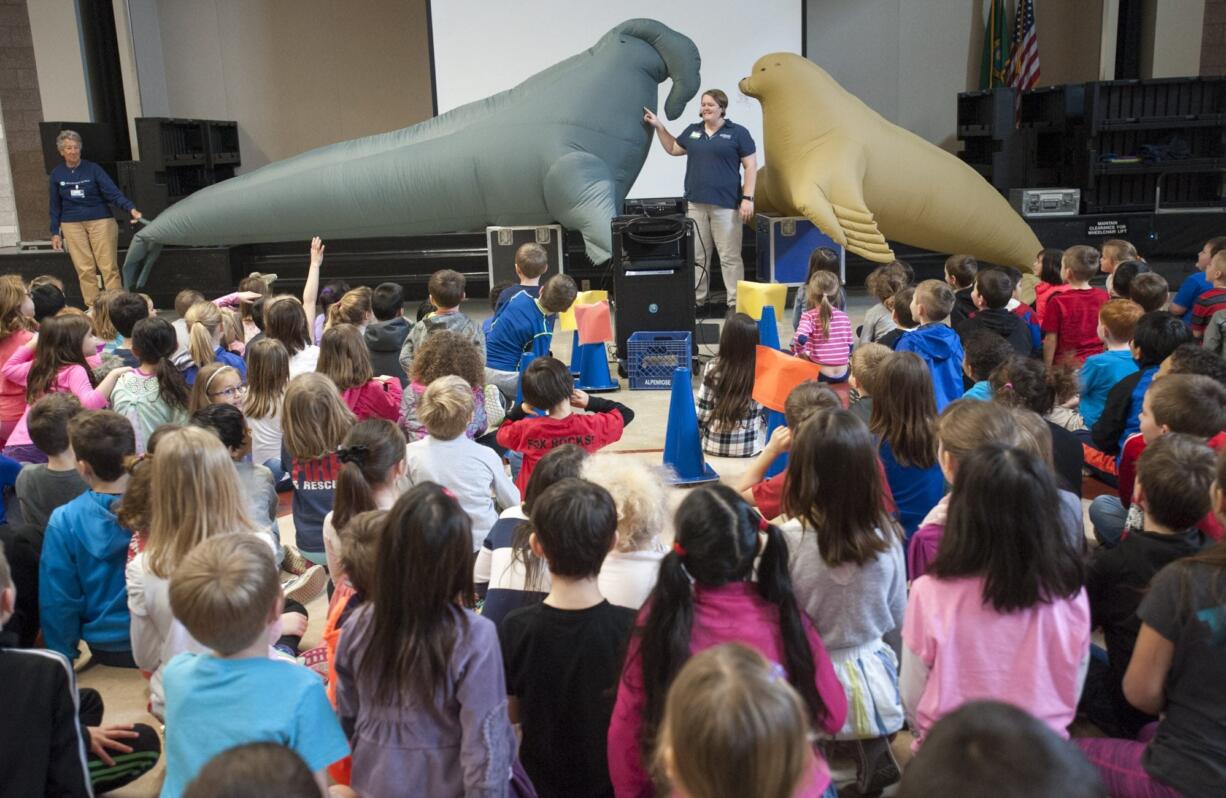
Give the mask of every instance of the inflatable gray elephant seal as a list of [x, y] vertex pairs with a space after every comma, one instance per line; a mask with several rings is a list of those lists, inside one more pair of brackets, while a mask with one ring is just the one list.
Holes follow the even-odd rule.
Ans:
[[652, 19], [631, 19], [616, 26], [590, 48], [535, 75], [511, 89], [401, 130], [321, 147], [206, 188], [173, 205], [135, 235], [124, 265], [124, 282], [128, 287], [143, 285], [162, 245], [226, 245], [307, 239], [315, 235], [330, 239], [417, 235], [480, 229], [488, 225], [535, 225], [556, 222], [582, 233], [589, 258], [596, 264], [609, 260], [611, 249], [610, 220], [618, 213], [648, 154], [652, 132], [642, 121], [644, 107], [656, 109], [659, 84], [669, 77], [673, 82], [663, 110], [670, 119], [678, 118], [699, 87], [700, 54], [691, 39]]

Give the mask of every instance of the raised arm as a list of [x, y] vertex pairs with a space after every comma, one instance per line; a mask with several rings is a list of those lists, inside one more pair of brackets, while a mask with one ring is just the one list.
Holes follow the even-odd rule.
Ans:
[[644, 107], [644, 120], [655, 129], [658, 138], [665, 152], [673, 156], [682, 156], [686, 154], [686, 149], [679, 144], [676, 139], [665, 127], [663, 123], [653, 112]]
[[314, 328], [319, 287], [319, 279], [320, 269], [324, 258], [325, 246], [319, 236], [317, 236], [312, 239], [310, 250], [310, 260], [307, 278], [303, 292], [302, 302], [307, 318], [309, 330]]

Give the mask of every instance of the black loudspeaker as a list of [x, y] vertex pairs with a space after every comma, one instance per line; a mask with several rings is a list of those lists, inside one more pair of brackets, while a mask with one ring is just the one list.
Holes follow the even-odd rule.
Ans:
[[694, 227], [684, 215], [665, 216], [618, 216], [611, 222], [614, 311], [618, 358], [624, 360], [627, 355], [627, 339], [632, 333], [642, 331], [677, 331], [694, 332], [695, 314], [693, 266], [694, 260]]

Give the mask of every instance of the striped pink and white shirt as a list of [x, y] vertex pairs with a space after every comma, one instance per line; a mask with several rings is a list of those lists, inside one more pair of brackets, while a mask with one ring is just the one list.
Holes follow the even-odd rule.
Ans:
[[855, 340], [850, 320], [846, 313], [833, 307], [827, 335], [822, 334], [818, 307], [803, 313], [791, 347], [793, 353], [802, 355], [812, 362], [827, 366], [840, 366], [849, 364], [851, 349]]

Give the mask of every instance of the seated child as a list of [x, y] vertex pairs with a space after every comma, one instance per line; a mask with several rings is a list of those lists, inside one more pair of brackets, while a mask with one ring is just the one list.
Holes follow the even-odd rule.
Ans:
[[136, 368], [139, 364], [138, 358], [134, 355], [130, 345], [136, 323], [152, 316], [146, 300], [139, 294], [122, 292], [112, 298], [109, 303], [109, 319], [121, 338], [113, 353], [125, 366]]
[[430, 301], [436, 309], [412, 327], [405, 339], [401, 349], [399, 361], [405, 375], [412, 373], [412, 363], [416, 352], [429, 335], [439, 330], [450, 330], [460, 334], [484, 349], [485, 339], [480, 327], [459, 309], [465, 297], [465, 277], [459, 273], [448, 269], [433, 272], [428, 283]]
[[1123, 379], [1138, 370], [1130, 345], [1138, 322], [1145, 313], [1137, 303], [1128, 300], [1116, 299], [1104, 304], [1099, 313], [1098, 336], [1103, 343], [1105, 351], [1087, 358], [1080, 371], [1080, 389], [1079, 412], [1086, 427], [1091, 429], [1101, 416], [1111, 389]]
[[500, 393], [496, 387], [485, 385], [486, 371], [482, 360], [484, 353], [481, 348], [459, 334], [444, 329], [430, 336], [416, 352], [407, 387], [404, 391], [399, 410], [398, 423], [409, 443], [424, 438], [428, 433], [419, 416], [419, 405], [427, 386], [441, 377], [454, 375], [463, 379], [473, 387], [474, 415], [465, 432], [467, 438], [478, 439], [501, 421], [505, 414]]
[[866, 289], [879, 301], [866, 311], [858, 338], [859, 345], [877, 342], [896, 328], [889, 301], [898, 291], [907, 286], [906, 272], [897, 264], [888, 264], [874, 269], [866, 279]]
[[954, 292], [944, 283], [934, 280], [926, 280], [917, 287], [911, 304], [911, 314], [921, 326], [903, 336], [896, 347], [896, 352], [914, 352], [924, 361], [930, 373], [938, 413], [947, 405], [963, 395], [962, 373], [963, 348], [956, 332], [944, 323], [955, 303]]
[[1133, 301], [1140, 305], [1145, 312], [1166, 309], [1169, 303], [1170, 292], [1168, 283], [1162, 276], [1156, 273], [1151, 272], [1138, 275], [1131, 283], [1129, 297]]
[[[369, 352], [374, 375], [396, 377], [404, 389], [408, 382], [404, 369], [399, 364], [399, 354], [412, 325], [403, 315], [404, 297], [402, 288], [398, 283], [386, 282], [378, 285], [372, 293], [371, 308], [375, 320], [366, 326], [363, 337]], [[252, 343], [249, 339], [248, 346]]]
[[526, 293], [514, 295], [495, 320], [485, 344], [487, 375], [486, 382], [496, 384], [506, 398], [513, 399], [517, 393], [521, 360], [525, 351], [533, 351], [537, 356], [547, 354], [556, 314], [566, 310], [573, 304], [577, 293], [577, 287], [571, 276], [558, 274], [552, 277], [542, 286], [540, 296], [535, 298]]
[[569, 478], [554, 484], [538, 497], [534, 507], [531, 538], [532, 549], [548, 563], [552, 588], [542, 603], [512, 611], [499, 626], [511, 721], [522, 723], [521, 761], [540, 796], [613, 796], [605, 750], [613, 696], [620, 672], [620, 657], [635, 621], [635, 610], [611, 604], [601, 593], [597, 581], [603, 562], [617, 542], [618, 510], [605, 489], [580, 479]]
[[408, 444], [406, 451], [407, 476], [410, 486], [428, 481], [436, 483], [451, 491], [472, 522], [473, 552], [478, 551], [498, 517], [497, 504], [504, 508], [520, 504], [520, 492], [510, 480], [500, 457], [490, 448], [477, 443], [464, 434], [473, 416], [474, 406], [471, 386], [460, 377], [448, 376], [437, 379], [427, 387], [418, 409], [418, 415], [429, 433], [426, 437]]
[[268, 657], [268, 644], [280, 620], [282, 597], [273, 556], [266, 542], [252, 535], [233, 534], [214, 536], [198, 544], [176, 566], [170, 582], [170, 602], [175, 617], [194, 639], [210, 649], [209, 653], [181, 653], [163, 667], [166, 704], [166, 771], [162, 797], [177, 798], [210, 758], [239, 743], [262, 741], [276, 742], [292, 748], [306, 761], [322, 791], [326, 790], [324, 767], [348, 755], [349, 747], [319, 679], [314, 672], [293, 663]]
[[131, 534], [117, 523], [113, 507], [127, 485], [126, 460], [135, 454], [135, 440], [132, 425], [120, 415], [108, 410], [80, 412], [69, 424], [69, 440], [77, 461], [77, 468], [90, 489], [53, 511], [48, 522], [39, 568], [39, 607], [46, 646], [75, 662], [82, 638], [88, 644], [93, 662], [121, 667], [133, 667], [124, 571]]
[[1191, 317], [1191, 327], [1194, 338], [1199, 340], [1203, 339], [1206, 328], [1211, 318], [1217, 311], [1226, 309], [1226, 252], [1220, 252], [1214, 256], [1205, 271], [1206, 278], [1212, 286], [1198, 297], [1193, 305]]
[[1214, 313], [1207, 324], [1203, 341], [1204, 349], [1220, 358], [1226, 358], [1226, 308]]
[[[60, 654], [46, 650], [13, 648], [0, 640], [0, 695], [7, 721], [0, 737], [0, 780], [5, 796], [58, 796], [82, 798], [114, 790], [132, 782], [156, 765], [161, 748], [157, 733], [146, 724], [102, 726], [104, 706], [100, 693], [91, 689], [77, 690], [74, 669]], [[0, 550], [0, 627], [14, 614], [17, 598], [6, 556]]]
[[707, 455], [727, 457], [753, 457], [763, 448], [766, 435], [766, 411], [752, 396], [755, 377], [755, 352], [760, 338], [757, 323], [745, 313], [733, 313], [726, 320], [720, 335], [719, 354], [704, 367], [696, 402], [699, 428], [703, 450]]
[[552, 450], [541, 458], [524, 492], [522, 505], [505, 510], [487, 536], [474, 562], [474, 585], [478, 598], [483, 601], [482, 614], [497, 626], [510, 611], [542, 601], [550, 588], [548, 570], [529, 544], [530, 525], [528, 521], [536, 497], [554, 483], [569, 477], [579, 477], [587, 452], [573, 444], [564, 444]]
[[1032, 310], [1040, 321], [1045, 311], [1047, 301], [1053, 293], [1065, 290], [1064, 284], [1061, 276], [1061, 262], [1063, 250], [1052, 248], [1045, 248], [1036, 255], [1031, 271], [1033, 275], [1037, 275], [1040, 281], [1035, 284], [1035, 296]]
[[[1129, 261], [1139, 261], [1140, 257], [1134, 245], [1123, 239], [1109, 239], [1103, 243], [1101, 252], [1100, 265], [1101, 271], [1108, 276], [1107, 285], [1108, 293], [1112, 292], [1114, 285], [1114, 274], [1120, 265]], [[1117, 294], [1126, 298], [1128, 294]]]
[[1138, 484], [1135, 501], [1143, 511], [1142, 529], [1131, 533], [1112, 548], [1098, 548], [1089, 562], [1086, 585], [1094, 627], [1102, 626], [1107, 650], [1106, 662], [1092, 656], [1080, 705], [1082, 713], [1109, 736], [1135, 738], [1140, 729], [1156, 719], [1130, 706], [1123, 693], [1123, 680], [1135, 646], [1140, 623], [1135, 613], [1152, 579], [1167, 563], [1199, 553], [1208, 540], [1196, 525], [1210, 510], [1210, 488], [1214, 478], [1215, 454], [1195, 437], [1177, 433], [1164, 435], [1145, 448], [1138, 465]]
[[848, 375], [850, 355], [855, 339], [849, 318], [845, 312], [838, 309], [834, 304], [841, 290], [838, 276], [830, 272], [817, 271], [806, 287], [809, 307], [802, 316], [791, 346], [792, 352], [821, 366], [820, 379], [836, 383], [846, 381]]
[[963, 365], [964, 375], [971, 383], [962, 398], [989, 401], [993, 398], [989, 377], [994, 369], [1014, 355], [1015, 351], [1008, 341], [996, 334], [987, 330], [980, 329], [973, 331], [963, 339], [965, 354]]
[[540, 278], [548, 269], [548, 252], [539, 244], [531, 242], [521, 245], [516, 251], [514, 261], [514, 270], [519, 282], [504, 288], [498, 293], [494, 310], [494, 317], [498, 316], [512, 298], [522, 292], [534, 298], [540, 295]]
[[997, 269], [989, 269], [977, 273], [971, 295], [976, 310], [954, 328], [965, 346], [967, 339], [973, 332], [981, 330], [993, 333], [1006, 341], [1014, 351], [1023, 356], [1035, 355], [1028, 324], [1006, 308], [1013, 294], [1013, 286], [1007, 274]]
[[[568, 367], [552, 357], [537, 357], [523, 374], [523, 403], [510, 409], [496, 436], [499, 445], [523, 454], [523, 463], [516, 482], [521, 491], [526, 487], [533, 469], [542, 456], [551, 449], [566, 443], [574, 443], [591, 453], [620, 439], [624, 426], [634, 421], [634, 411], [618, 402], [587, 394], [573, 387], [573, 379]], [[512, 312], [517, 299], [503, 314]], [[542, 296], [548, 293], [548, 283]], [[575, 413], [585, 409], [588, 413]]]
[[1100, 257], [1098, 252], [1091, 247], [1080, 245], [1065, 250], [1062, 261], [1062, 277], [1069, 288], [1049, 298], [1042, 324], [1044, 361], [1048, 366], [1073, 362], [1079, 367], [1089, 356], [1102, 351], [1102, 345], [1097, 335], [1097, 322], [1100, 309], [1109, 299], [1107, 292], [1090, 286], [1089, 281], [1098, 270]]
[[[329, 327], [322, 336], [317, 371], [333, 380], [341, 394], [343, 400], [359, 421], [369, 418], [384, 418], [394, 422], [398, 420], [402, 396], [399, 381], [387, 376], [375, 376], [369, 352], [363, 340], [361, 330], [352, 324], [340, 323]], [[340, 304], [332, 306], [334, 311]]]
[[976, 312], [976, 305], [973, 298], [973, 291], [979, 267], [977, 261], [973, 256], [955, 254], [946, 259], [944, 269], [944, 280], [953, 290], [955, 298], [954, 304], [949, 313], [950, 325], [955, 328]]
[[1169, 309], [1174, 315], [1181, 317], [1185, 324], [1191, 325], [1192, 319], [1192, 311], [1196, 301], [1201, 294], [1213, 287], [1212, 283], [1207, 279], [1205, 272], [1209, 266], [1213, 257], [1220, 251], [1226, 248], [1226, 237], [1216, 237], [1206, 241], [1198, 255], [1194, 272], [1184, 279], [1170, 304]]
[[28, 418], [28, 428], [32, 443], [48, 456], [48, 463], [27, 465], [16, 477], [16, 494], [21, 506], [24, 523], [36, 529], [40, 541], [53, 511], [88, 490], [88, 486], [76, 469], [77, 459], [70, 442], [68, 430], [70, 422], [83, 411], [79, 401], [73, 394], [57, 392], [45, 395], [32, 406]]
[[851, 389], [848, 409], [867, 424], [871, 416], [872, 400], [872, 383], [880, 366], [893, 351], [888, 347], [877, 343], [859, 344], [851, 356], [851, 374], [849, 378]]
[[894, 329], [884, 335], [878, 342], [894, 350], [904, 334], [915, 329], [917, 325], [912, 316], [911, 309], [915, 286], [908, 285], [896, 293], [889, 301], [893, 321], [895, 325]]
[[246, 795], [275, 795], [279, 798], [319, 798], [320, 788], [314, 776], [300, 756], [290, 748], [276, 743], [260, 742], [235, 746], [216, 755], [201, 768], [184, 793], [184, 798], [234, 798]]
[[875, 398], [869, 426], [880, 442], [879, 452], [892, 499], [897, 502], [898, 518], [908, 541], [924, 518], [945, 493], [945, 484], [938, 461], [936, 429], [937, 414], [929, 371], [918, 355], [910, 352], [895, 352], [881, 367], [876, 385], [881, 389]]
[[[136, 435], [138, 453], [143, 453], [148, 436], [158, 427], [164, 424], [180, 424], [186, 421], [189, 392], [183, 377], [171, 361], [177, 346], [175, 333], [170, 323], [162, 318], [144, 318], [136, 323], [127, 342], [131, 355], [138, 363], [137, 367], [119, 378], [111, 395], [111, 408], [130, 420]], [[211, 390], [216, 389], [218, 380], [214, 380]], [[228, 366], [216, 366], [233, 370]]]
[[1060, 489], [1069, 491], [1080, 497], [1082, 490], [1082, 474], [1085, 463], [1085, 451], [1077, 435], [1057, 423], [1053, 414], [1056, 409], [1056, 398], [1062, 392], [1075, 392], [1075, 381], [1068, 368], [1046, 368], [1040, 360], [1013, 355], [992, 372], [990, 380], [994, 400], [1011, 407], [1028, 409], [1042, 417], [1050, 432], [1053, 455], [1051, 464], [1057, 475]]
[[1135, 279], [1144, 274], [1153, 274], [1148, 264], [1141, 260], [1125, 260], [1117, 265], [1114, 271], [1108, 277], [1110, 299], [1131, 299], [1132, 286]]

